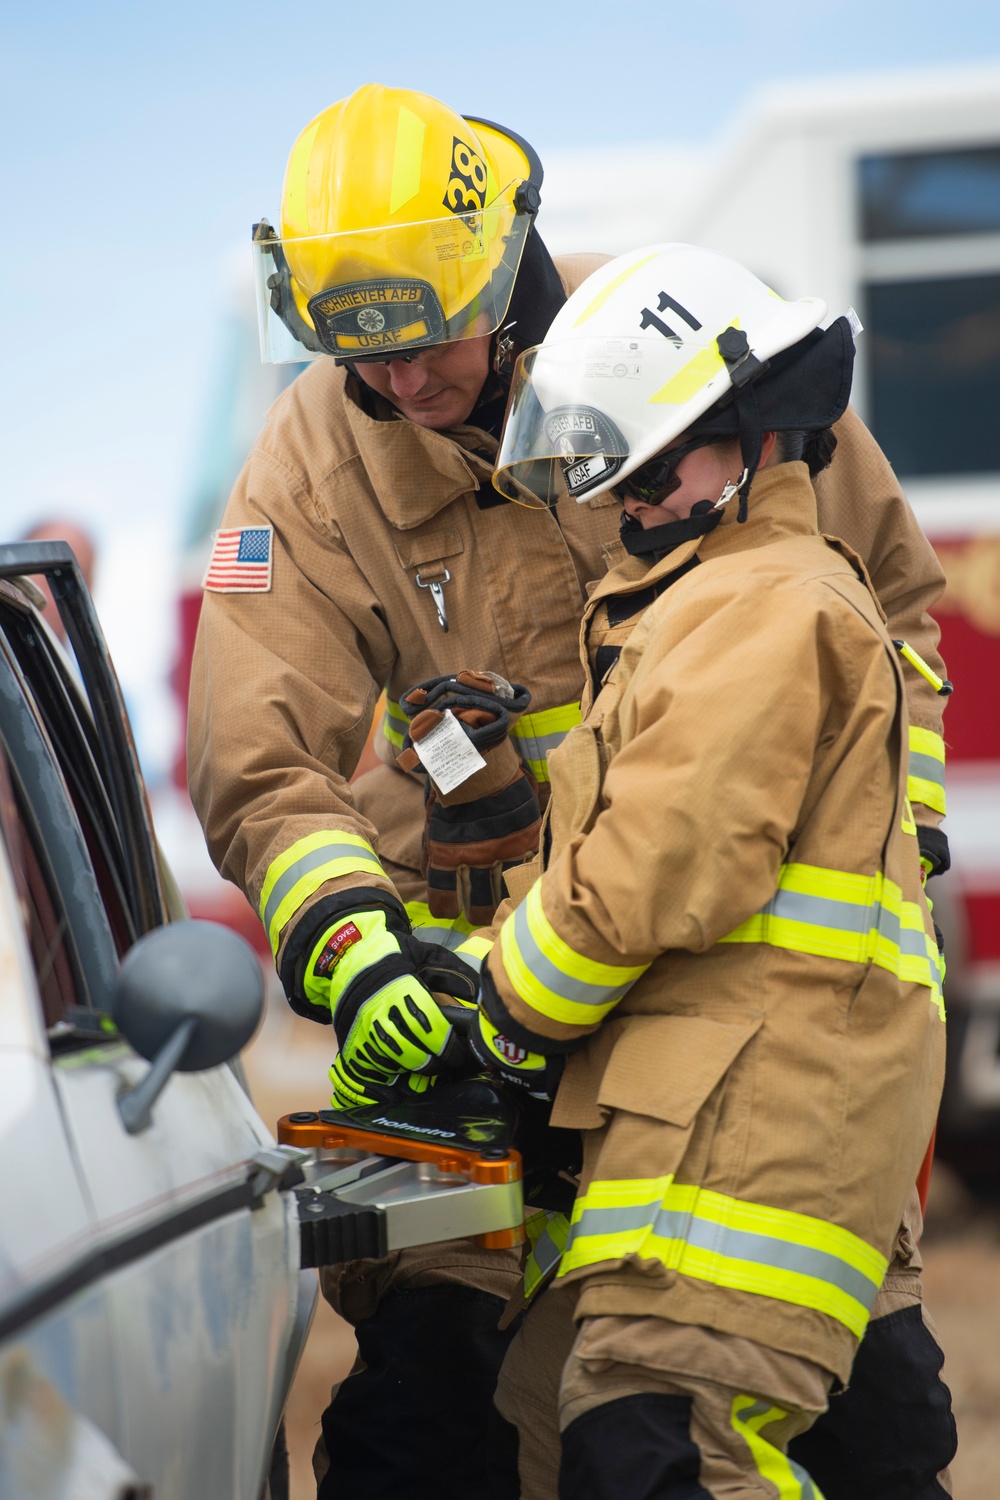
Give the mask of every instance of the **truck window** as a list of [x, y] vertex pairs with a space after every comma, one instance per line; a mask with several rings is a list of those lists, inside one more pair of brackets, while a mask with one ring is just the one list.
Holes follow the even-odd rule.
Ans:
[[1000, 409], [1000, 273], [868, 283], [865, 313], [871, 424], [877, 439], [900, 476], [986, 474], [1000, 469], [1000, 454], [995, 435], [996, 412]]
[[1000, 145], [988, 145], [959, 149], [862, 156], [859, 163], [861, 238], [867, 242], [926, 236], [1000, 232]]
[[869, 424], [901, 478], [989, 475], [1000, 469], [1000, 457], [992, 435], [1000, 399], [1000, 144], [992, 142], [958, 148], [860, 156], [856, 162], [861, 308], [867, 335], [860, 349], [860, 369], [867, 384]]

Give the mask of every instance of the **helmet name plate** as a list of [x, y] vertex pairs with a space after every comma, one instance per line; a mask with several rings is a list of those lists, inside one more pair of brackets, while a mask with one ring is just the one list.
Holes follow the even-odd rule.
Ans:
[[558, 456], [569, 493], [575, 497], [583, 494], [600, 480], [607, 480], [623, 463], [628, 451], [625, 441], [613, 422], [601, 411], [587, 406], [563, 406], [547, 414], [544, 420], [544, 432], [552, 451]]
[[350, 283], [326, 289], [309, 299], [308, 309], [319, 339], [327, 351], [340, 355], [368, 353], [401, 345], [409, 347], [440, 342], [446, 332], [444, 315], [435, 292], [427, 282], [406, 279], [386, 280]]

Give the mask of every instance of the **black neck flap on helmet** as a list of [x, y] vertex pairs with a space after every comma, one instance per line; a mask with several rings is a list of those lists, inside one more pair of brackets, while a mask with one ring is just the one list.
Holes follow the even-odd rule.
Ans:
[[518, 354], [526, 348], [542, 342], [553, 320], [567, 299], [558, 271], [546, 246], [532, 224], [528, 233], [504, 324], [493, 334], [490, 371], [467, 423], [488, 432], [499, 441], [505, 415], [514, 363]]
[[[763, 432], [820, 431], [833, 425], [844, 413], [850, 396], [855, 350], [851, 321], [844, 315], [825, 329], [815, 329], [795, 344], [763, 363], [753, 355], [744, 332], [730, 327], [716, 340], [733, 382], [731, 389], [685, 431], [685, 437], [739, 438], [743, 468], [738, 485], [739, 500], [738, 521], [746, 521], [749, 489], [760, 462]], [[708, 533], [720, 522], [723, 512], [698, 501], [689, 517], [645, 530], [624, 512], [620, 528], [623, 545], [634, 556], [663, 555], [690, 538]]]

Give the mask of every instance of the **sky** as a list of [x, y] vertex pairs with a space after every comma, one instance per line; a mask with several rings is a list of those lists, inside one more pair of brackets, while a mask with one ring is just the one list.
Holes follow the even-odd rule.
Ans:
[[[292, 7], [252, 0], [66, 4], [9, 7], [0, 29], [0, 162], [7, 271], [0, 313], [0, 441], [4, 541], [44, 514], [63, 513], [87, 522], [101, 544], [107, 603], [97, 596], [118, 668], [140, 697], [152, 658], [163, 659], [178, 542], [197, 490], [254, 219], [277, 214], [284, 164], [293, 139], [316, 112], [366, 81], [417, 88], [466, 111], [509, 125], [558, 166], [576, 162], [574, 181], [598, 203], [616, 158], [660, 144], [705, 145], [730, 126], [753, 95], [779, 83], [830, 75], [1000, 61], [1000, 6], [980, 0], [837, 0], [700, 1], [578, 0], [571, 6], [527, 0], [486, 5], [385, 0], [374, 6], [301, 0]], [[592, 151], [595, 171], [579, 170]]]

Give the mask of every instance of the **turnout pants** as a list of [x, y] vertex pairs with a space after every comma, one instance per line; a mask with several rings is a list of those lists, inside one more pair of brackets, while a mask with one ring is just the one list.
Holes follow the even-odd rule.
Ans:
[[352, 1262], [320, 1273], [324, 1295], [339, 1313], [356, 1326], [359, 1356], [350, 1374], [332, 1390], [313, 1460], [319, 1500], [341, 1500], [348, 1495], [367, 1500], [464, 1500], [483, 1493], [484, 1474], [494, 1469], [514, 1474], [516, 1463], [507, 1435], [492, 1406], [500, 1367], [515, 1330], [498, 1327], [506, 1303], [521, 1285], [520, 1251], [484, 1251], [462, 1240], [396, 1252], [380, 1260]]
[[[564, 1492], [576, 1500], [631, 1499], [632, 1490], [601, 1489], [592, 1449], [603, 1444], [619, 1454], [629, 1447], [646, 1453], [650, 1468], [638, 1471], [635, 1494], [663, 1500], [697, 1500], [718, 1490], [728, 1500], [762, 1496], [811, 1500], [944, 1500], [951, 1492], [946, 1470], [958, 1445], [949, 1392], [940, 1375], [943, 1357], [929, 1320], [923, 1314], [918, 1255], [910, 1235], [903, 1231], [854, 1364], [849, 1389], [826, 1397], [829, 1376], [818, 1368], [743, 1340], [656, 1319], [598, 1318], [575, 1328], [573, 1287], [558, 1287], [542, 1294], [529, 1310], [500, 1371], [496, 1404], [517, 1454], [518, 1480], [494, 1491], [507, 1500], [557, 1500], [562, 1453]], [[663, 1429], [666, 1448], [657, 1460], [655, 1433]], [[744, 1404], [750, 1396], [768, 1403], [759, 1409]], [[699, 1458], [691, 1480], [693, 1444]], [[713, 1424], [719, 1428], [710, 1443], [706, 1435]], [[668, 1465], [655, 1480], [657, 1462]]]

